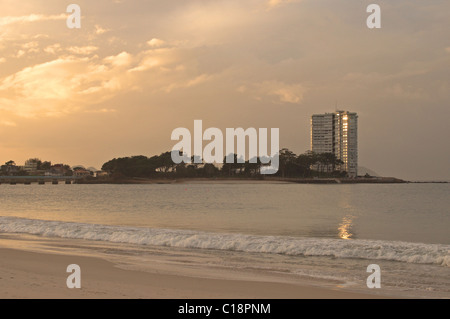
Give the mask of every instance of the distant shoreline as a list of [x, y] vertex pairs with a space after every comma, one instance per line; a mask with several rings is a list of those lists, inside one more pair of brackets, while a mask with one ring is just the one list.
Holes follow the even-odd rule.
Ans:
[[388, 184], [410, 183], [409, 181], [405, 181], [397, 178], [391, 177], [358, 178], [357, 179], [345, 178], [285, 178], [275, 177], [253, 178], [245, 178], [221, 177], [219, 178], [190, 178], [168, 179], [125, 178], [105, 180], [81, 180], [76, 182], [80, 184], [169, 184], [192, 183], [278, 183], [317, 184], [385, 184], [390, 183]]
[[409, 183], [422, 184], [433, 184], [431, 183], [446, 184], [450, 182], [446, 181], [408, 181], [393, 177], [370, 177], [348, 178], [289, 178], [265, 176], [253, 177], [213, 177], [209, 178], [203, 177], [179, 178], [132, 178], [122, 177], [82, 178], [74, 179], [69, 176], [64, 176], [48, 177], [44, 178], [40, 176], [21, 177], [7, 176], [0, 176], [0, 184], [9, 184], [13, 185], [20, 184], [24, 184], [29, 185], [34, 183], [39, 184], [51, 183], [56, 184], [60, 183], [71, 184], [167, 184], [206, 183], [215, 183], [228, 184], [235, 183], [268, 184], [283, 184], [287, 183], [292, 184], [361, 184], [405, 184]]

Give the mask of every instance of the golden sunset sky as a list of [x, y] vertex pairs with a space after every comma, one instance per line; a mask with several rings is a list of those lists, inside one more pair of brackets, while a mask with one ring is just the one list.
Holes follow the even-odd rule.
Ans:
[[[280, 145], [300, 154], [310, 148], [310, 116], [315, 113], [334, 112], [336, 103], [340, 109], [359, 113], [359, 164], [384, 175], [410, 179], [450, 179], [449, 121], [450, 117], [450, 2], [446, 0], [351, 1], [347, 0], [200, 0], [172, 1], [102, 0], [90, 1], [32, 0], [28, 1], [2, 0], [0, 4], [0, 164], [12, 159], [20, 165], [28, 158], [37, 157], [57, 163], [101, 167], [103, 163], [115, 157], [138, 155], [151, 156], [171, 149], [176, 142], [170, 140], [171, 131], [178, 127], [193, 129], [193, 120], [202, 119], [204, 127], [280, 128]], [[366, 8], [372, 2], [382, 7], [382, 29], [368, 30]], [[81, 6], [82, 29], [68, 29], [66, 8], [71, 2]]]

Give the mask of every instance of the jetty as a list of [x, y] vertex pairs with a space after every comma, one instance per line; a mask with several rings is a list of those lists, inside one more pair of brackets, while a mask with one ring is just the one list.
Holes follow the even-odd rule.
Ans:
[[78, 181], [82, 179], [82, 177], [72, 176], [0, 176], [0, 184], [5, 184], [14, 185], [19, 184], [30, 185], [34, 183], [41, 185], [46, 185], [44, 184], [48, 183], [55, 185], [60, 183], [69, 184], [77, 184]]

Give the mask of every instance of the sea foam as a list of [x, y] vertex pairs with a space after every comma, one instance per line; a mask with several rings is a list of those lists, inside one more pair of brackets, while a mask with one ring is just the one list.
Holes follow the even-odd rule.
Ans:
[[322, 238], [275, 236], [266, 236], [228, 233], [214, 233], [186, 230], [133, 227], [41, 220], [11, 217], [0, 217], [0, 232], [9, 233], [23, 233], [51, 237], [93, 240], [120, 243], [187, 248], [224, 250], [260, 253], [282, 254], [296, 256], [327, 256], [337, 258], [355, 258], [377, 260], [387, 260], [410, 263], [433, 264], [450, 267], [450, 245], [416, 243], [393, 241], [369, 240], [358, 239], [350, 240]]

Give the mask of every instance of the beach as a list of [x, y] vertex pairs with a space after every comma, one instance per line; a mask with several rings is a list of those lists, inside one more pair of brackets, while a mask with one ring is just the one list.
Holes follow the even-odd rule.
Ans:
[[[372, 299], [450, 299], [450, 149], [445, 141], [450, 134], [450, 80], [450, 44], [448, 40], [450, 1], [345, 1], [281, 0], [215, 1], [138, 1], [108, 0], [70, 2], [34, 0], [22, 1], [2, 0], [0, 10], [0, 298], [19, 311], [13, 299], [64, 299], [63, 312], [87, 312], [68, 303], [66, 299], [110, 299], [157, 299], [139, 315], [176, 317], [160, 305], [180, 303], [179, 315], [197, 318], [214, 313], [207, 306], [187, 307], [195, 299], [249, 300], [280, 299], [266, 315], [278, 318], [308, 313], [298, 300], [307, 299], [315, 314], [329, 309], [333, 316], [360, 313], [356, 307], [341, 304], [340, 299], [371, 299], [362, 309], [375, 309]], [[42, 311], [30, 307], [35, 314], [61, 311], [39, 300]], [[293, 304], [287, 316], [280, 316], [278, 304]], [[97, 306], [116, 312], [119, 305]], [[135, 307], [124, 306], [127, 318]], [[250, 314], [238, 309], [229, 314]], [[338, 299], [325, 302], [310, 299]]]
[[[450, 276], [448, 195], [448, 184], [309, 185], [292, 183], [177, 183], [145, 185], [1, 185], [0, 190], [0, 298], [156, 298], [173, 299], [198, 298], [293, 299], [316, 298], [450, 298]], [[81, 289], [67, 289], [66, 280], [71, 274], [66, 271], [72, 263], [81, 267]], [[378, 265], [381, 277], [381, 288], [367, 288], [368, 265]]]
[[[3, 238], [2, 243], [16, 241], [13, 246], [21, 248], [0, 248], [0, 299], [25, 299], [30, 298], [49, 299], [134, 299], [138, 298], [149, 299], [312, 299], [362, 299], [387, 297], [368, 293], [354, 292], [336, 287], [332, 288], [317, 287], [289, 276], [278, 276], [271, 274], [232, 270], [222, 271], [206, 266], [188, 270], [182, 264], [165, 267], [157, 256], [145, 259], [146, 265], [145, 270], [132, 269], [113, 260], [121, 260], [121, 256], [110, 253], [109, 257], [94, 256], [80, 248], [80, 244], [89, 244], [78, 241], [63, 240], [64, 244], [73, 248], [66, 252], [39, 252], [36, 248], [36, 243], [29, 242], [33, 248], [24, 241], [17, 238], [7, 240]], [[71, 274], [66, 272], [67, 265], [77, 263], [81, 269], [81, 288], [68, 289], [66, 279]]]

